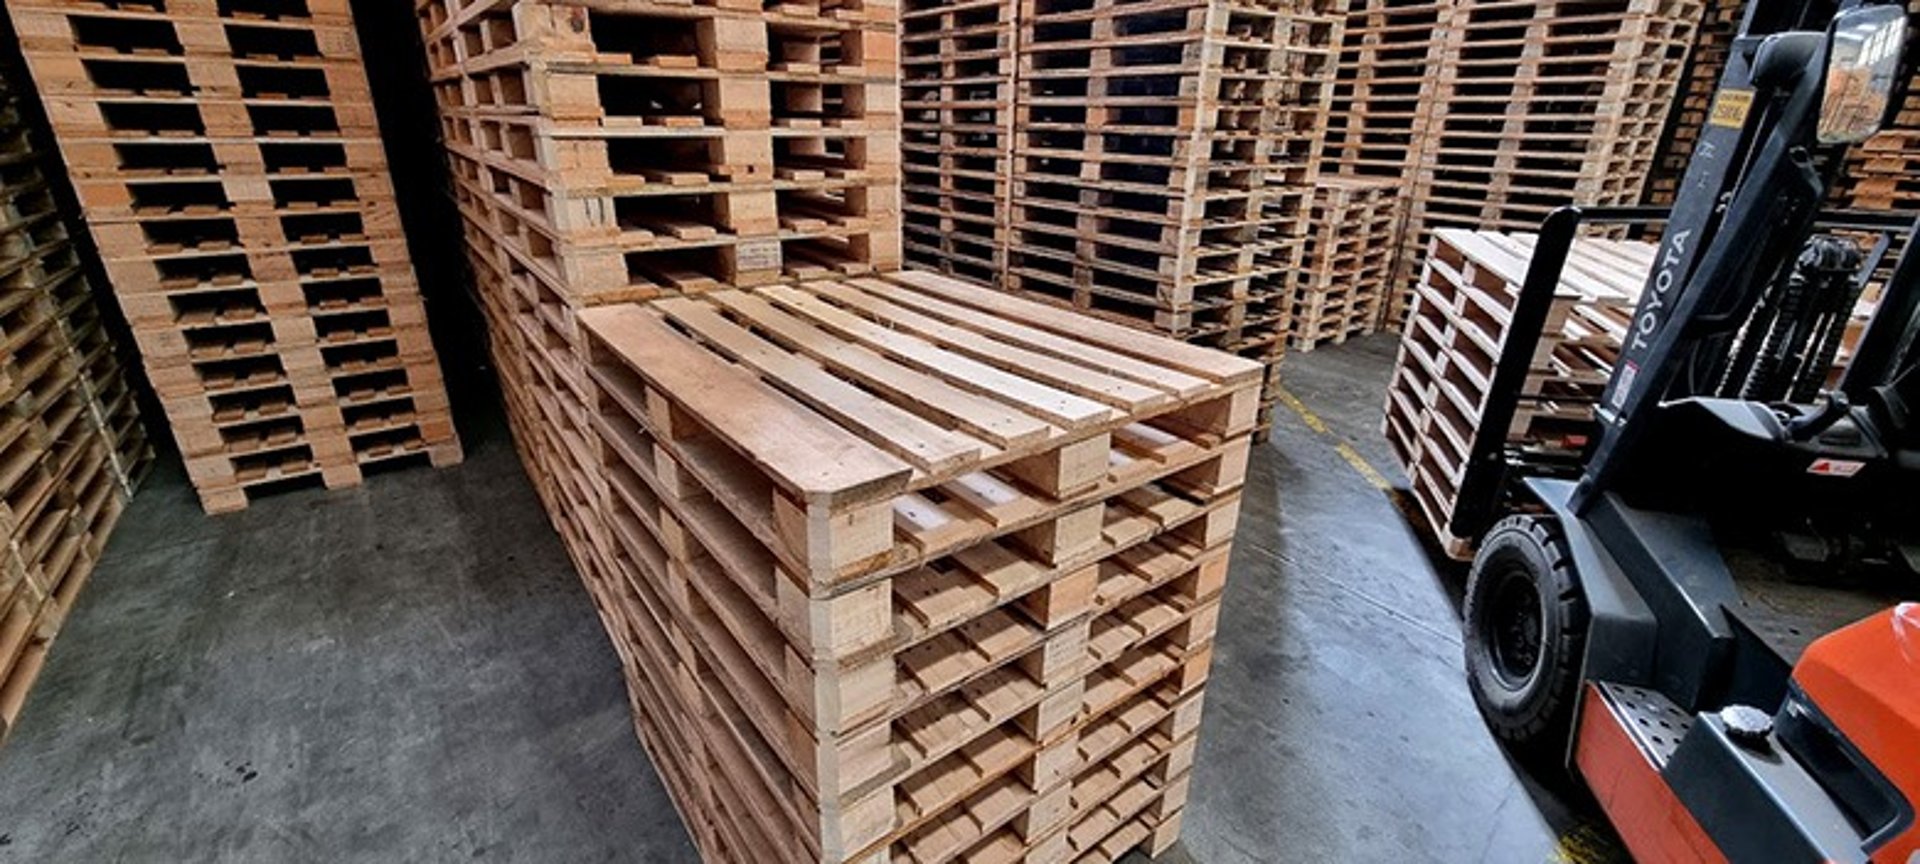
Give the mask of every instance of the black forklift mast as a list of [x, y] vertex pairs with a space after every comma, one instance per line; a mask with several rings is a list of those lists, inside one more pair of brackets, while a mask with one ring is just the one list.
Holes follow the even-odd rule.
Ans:
[[1570, 503], [1575, 512], [1585, 512], [1630, 464], [1650, 422], [1653, 409], [1665, 400], [1703, 394], [1716, 381], [1717, 361], [1781, 266], [1799, 251], [1827, 190], [1814, 149], [1826, 58], [1825, 29], [1798, 29], [1808, 21], [1831, 21], [1835, 8], [1809, 9], [1823, 4], [1759, 2], [1750, 6], [1661, 240], [1661, 245], [1610, 382], [1597, 409], [1602, 429]]

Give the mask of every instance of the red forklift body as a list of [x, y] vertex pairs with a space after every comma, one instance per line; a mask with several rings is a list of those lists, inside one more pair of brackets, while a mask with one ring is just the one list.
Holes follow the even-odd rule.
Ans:
[[[1795, 668], [1793, 679], [1848, 743], [1869, 761], [1907, 802], [1920, 802], [1920, 604], [1908, 603], [1814, 641]], [[1874, 839], [1882, 844], [1870, 851], [1870, 860], [1878, 864], [1907, 864], [1920, 859], [1920, 828], [1911, 817], [1888, 837]]]
[[1793, 672], [1795, 693], [1785, 702], [1764, 741], [1736, 749], [1757, 769], [1701, 772], [1701, 762], [1674, 759], [1694, 731], [1714, 732], [1721, 728], [1712, 715], [1687, 715], [1654, 691], [1591, 681], [1584, 686], [1573, 761], [1636, 860], [1642, 862], [1720, 862], [1756, 859], [1751, 837], [1788, 825], [1791, 841], [1770, 847], [1784, 860], [1810, 860], [1904, 864], [1920, 861], [1920, 828], [1913, 805], [1920, 800], [1920, 605], [1908, 602], [1814, 640]]

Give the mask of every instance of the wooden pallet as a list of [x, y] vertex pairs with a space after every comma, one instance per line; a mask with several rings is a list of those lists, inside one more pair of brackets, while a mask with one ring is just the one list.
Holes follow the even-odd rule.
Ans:
[[1704, 5], [1700, 0], [1614, 0], [1598, 4], [1366, 0], [1349, 9], [1328, 130], [1327, 162], [1357, 175], [1412, 179], [1390, 293], [1382, 309], [1386, 324], [1398, 326], [1420, 274], [1418, 259], [1438, 226], [1533, 231], [1549, 211], [1564, 204], [1637, 204], [1658, 151]]
[[[564, 61], [645, 81], [686, 67], [605, 50], [644, 20], [776, 35], [800, 23], [852, 45], [893, 39], [893, 20], [884, 6], [832, 8], [427, 2], [419, 6], [449, 136], [468, 250], [517, 449], [622, 658], [637, 729], [704, 859], [718, 861], [1098, 859], [1136, 847], [1163, 850], [1177, 833], [1261, 367], [924, 273], [871, 278], [859, 261], [796, 268], [787, 253], [773, 269], [716, 264], [643, 285], [630, 279], [642, 253], [625, 254], [627, 278], [592, 284], [575, 264], [594, 201], [670, 192], [676, 170], [746, 217], [753, 197], [817, 182], [886, 191], [896, 176], [755, 177], [761, 130], [750, 111], [717, 111], [718, 126], [658, 124], [624, 137], [701, 142], [684, 164], [665, 151], [645, 183], [599, 170], [622, 136], [579, 133], [545, 115], [559, 102], [520, 92], [552, 85], [572, 36], [525, 38], [583, 14], [597, 53]], [[961, 136], [906, 150], [927, 197], [907, 200], [926, 228], [997, 241], [976, 205], [999, 194], [988, 148]], [[912, 91], [906, 111], [816, 130], [855, 151], [885, 152], [918, 106], [955, 125], [986, 106], [958, 90]], [[689, 46], [695, 71], [740, 62], [715, 99], [811, 73], [777, 69], [750, 37], [725, 56]], [[928, 63], [958, 70], [963, 44], [930, 35], [902, 45], [941, 43]], [[739, 248], [739, 241], [679, 239], [674, 250]], [[924, 16], [964, 32], [966, 9]], [[873, 220], [876, 231], [898, 226], [898, 207]], [[867, 63], [858, 77], [893, 78], [893, 70]]]
[[1309, 230], [1290, 300], [1289, 342], [1292, 350], [1304, 352], [1376, 331], [1388, 287], [1402, 214], [1401, 183], [1393, 180], [1321, 175], [1312, 191]]
[[1332, 171], [1367, 176], [1407, 177], [1417, 158], [1427, 119], [1425, 95], [1440, 64], [1441, 43], [1436, 34], [1448, 19], [1457, 0], [1409, 2], [1402, 0], [1354, 0], [1349, 7], [1341, 40], [1326, 133], [1326, 164]]
[[559, 519], [625, 659], [644, 738], [707, 858], [731, 861], [741, 848], [782, 848], [781, 860], [958, 860], [1005, 848], [1048, 861], [1130, 848], [1150, 839], [1125, 826], [1161, 825], [1179, 811], [1260, 378], [1260, 366], [1017, 300], [927, 273], [730, 291], [584, 311], [590, 437], [573, 443], [592, 470], [557, 479], [562, 502], [602, 509]]
[[42, 137], [23, 116], [13, 87], [20, 79], [13, 69], [0, 74], [0, 272], [0, 406], [0, 563], [0, 742], [16, 724], [50, 646], [100, 556], [114, 524], [153, 460], [128, 374], [102, 324], [69, 223], [48, 190]]
[[[1485, 433], [1480, 421], [1498, 359], [1508, 347], [1506, 329], [1532, 254], [1533, 235], [1437, 229], [1408, 316], [1388, 390], [1383, 431], [1408, 478], [1412, 496], [1443, 548], [1456, 558], [1471, 557], [1470, 545], [1446, 531], [1476, 437]], [[1582, 237], [1573, 248], [1542, 337], [1531, 353], [1530, 373], [1522, 391], [1522, 404], [1503, 440], [1538, 450], [1578, 451], [1594, 431], [1592, 410], [1608, 380], [1657, 249], [1653, 244]]]
[[343, 2], [315, 2], [276, 9], [194, 2], [159, 7], [27, 1], [8, 7], [95, 240], [203, 502], [210, 513], [240, 509], [253, 493], [313, 479], [335, 487], [358, 483], [364, 467], [405, 457], [438, 465], [459, 461], [459, 451], [400, 225], [352, 21]]
[[903, 224], [906, 258], [914, 264], [983, 284], [997, 283], [1005, 266], [1014, 122], [1017, 3], [1012, 0], [977, 0], [957, 3], [944, 0], [909, 0], [901, 10]]
[[498, 234], [501, 247], [580, 305], [636, 299], [723, 284], [761, 284], [786, 277], [863, 273], [900, 264], [898, 66], [890, 17], [809, 14], [799, 6], [764, 15], [757, 10], [636, 2], [615, 8], [528, 0], [500, 6], [428, 4], [423, 11], [430, 61], [463, 210]]

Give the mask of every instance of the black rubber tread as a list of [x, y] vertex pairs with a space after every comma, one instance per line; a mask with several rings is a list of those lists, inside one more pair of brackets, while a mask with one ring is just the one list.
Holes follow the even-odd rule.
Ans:
[[[1468, 582], [1463, 625], [1467, 673], [1475, 702], [1495, 735], [1518, 749], [1544, 755], [1561, 751], [1571, 730], [1572, 711], [1577, 699], [1589, 614], [1558, 522], [1546, 517], [1514, 516], [1503, 520], [1488, 533], [1476, 555]], [[1521, 688], [1510, 687], [1494, 670], [1491, 650], [1482, 638], [1486, 611], [1499, 569], [1516, 565], [1522, 567], [1545, 602], [1540, 648], [1546, 659], [1538, 672]]]

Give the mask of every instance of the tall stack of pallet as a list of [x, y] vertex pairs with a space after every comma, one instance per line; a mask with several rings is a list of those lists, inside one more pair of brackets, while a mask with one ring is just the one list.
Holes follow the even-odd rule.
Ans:
[[1386, 318], [1398, 324], [1419, 274], [1419, 260], [1436, 227], [1532, 229], [1554, 208], [1569, 203], [1638, 204], [1704, 7], [1702, 0], [1623, 0], [1523, 3], [1506, 0], [1440, 0], [1432, 3], [1356, 0], [1347, 20], [1329, 139], [1329, 162], [1355, 174], [1413, 178]]
[[1412, 182], [1419, 169], [1444, 58], [1444, 28], [1450, 25], [1461, 0], [1410, 2], [1406, 0], [1351, 0], [1340, 43], [1326, 133], [1324, 162], [1328, 170], [1358, 177], [1383, 177], [1400, 184], [1403, 204], [1390, 264], [1389, 290], [1381, 307], [1382, 325], [1397, 327], [1405, 314], [1407, 274], [1417, 268], [1405, 236], [1405, 210], [1411, 205]]
[[[1447, 554], [1464, 559], [1473, 553], [1469, 545], [1447, 531], [1475, 439], [1490, 432], [1481, 424], [1497, 362], [1508, 342], [1508, 327], [1532, 254], [1534, 235], [1437, 228], [1409, 309], [1407, 324], [1388, 390], [1383, 431], [1409, 479], [1413, 498]], [[1537, 451], [1577, 452], [1594, 430], [1593, 409], [1610, 376], [1657, 249], [1652, 243], [1582, 237], [1573, 247], [1542, 336], [1531, 352], [1531, 366], [1513, 422], [1504, 432], [1505, 441]]]
[[1402, 181], [1411, 176], [1424, 141], [1430, 96], [1441, 64], [1441, 28], [1446, 25], [1458, 0], [1411, 2], [1400, 0], [1351, 0], [1339, 45], [1326, 131], [1324, 162], [1329, 170], [1358, 176], [1383, 177]]
[[1700, 133], [1708, 118], [1708, 112], [1739, 28], [1747, 0], [1705, 0], [1705, 14], [1696, 32], [1681, 84], [1668, 118], [1668, 130], [1645, 188], [1645, 201], [1652, 205], [1672, 205]]
[[590, 487], [601, 507], [570, 542], [626, 669], [638, 730], [706, 861], [1110, 861], [1137, 847], [1156, 855], [1178, 834], [1260, 381], [1259, 365], [923, 272], [898, 276], [724, 291], [586, 310]]
[[1382, 304], [1388, 293], [1402, 213], [1400, 180], [1322, 174], [1315, 182], [1310, 196], [1307, 237], [1291, 296], [1289, 341], [1294, 350], [1305, 352], [1323, 345], [1343, 343], [1347, 338], [1374, 333], [1380, 323]]
[[1280, 391], [1280, 364], [1299, 324], [1294, 317], [1302, 288], [1309, 288], [1307, 269], [1314, 246], [1315, 205], [1325, 152], [1325, 132], [1332, 103], [1345, 0], [1287, 0], [1277, 20], [1278, 64], [1270, 86], [1266, 163], [1259, 188], [1260, 226], [1253, 258], [1254, 269], [1241, 341], [1221, 345], [1244, 356], [1261, 359], [1267, 368], [1256, 434], [1262, 440], [1270, 432]]
[[111, 529], [153, 461], [130, 381], [93, 300], [80, 249], [49, 185], [45, 145], [22, 118], [15, 81], [0, 77], [0, 405], [0, 536], [6, 543], [0, 550], [0, 741], [9, 734], [45, 661], [48, 649], [101, 554]]
[[983, 284], [997, 284], [1002, 277], [1007, 241], [1015, 88], [1016, 0], [904, 0], [901, 16], [902, 154], [904, 191], [903, 220], [906, 258], [914, 264]]
[[231, 3], [191, 0], [131, 3], [19, 0], [8, 5], [93, 235], [204, 506], [213, 513], [243, 508], [255, 492], [318, 481], [329, 487], [357, 484], [366, 470], [404, 460], [448, 464], [461, 456], [395, 205], [346, 0]]
[[1433, 93], [1403, 240], [1403, 259], [1416, 259], [1439, 227], [1536, 230], [1549, 212], [1564, 204], [1629, 205], [1640, 202], [1703, 8], [1703, 0], [1608, 0], [1596, 2], [1461, 2], [1452, 9], [1441, 37], [1439, 82]]
[[430, 0], [419, 6], [475, 273], [521, 454], [623, 660], [638, 732], [707, 860], [1070, 860], [1165, 848], [1178, 831], [1220, 589], [1257, 402], [1258, 365], [924, 273], [884, 275], [899, 263], [893, 10], [888, 6]]
[[800, 277], [859, 274], [900, 264], [896, 9], [880, 2], [691, 5], [643, 0], [608, 3], [436, 1], [418, 7], [472, 265], [523, 460], [554, 514], [580, 511], [585, 492], [562, 486], [580, 474], [573, 447], [586, 433], [577, 421], [585, 386], [571, 352], [581, 343], [573, 316], [594, 305]]
[[1024, 0], [1020, 10], [1011, 222], [1005, 287], [1019, 293], [1233, 352], [1276, 367], [1284, 345], [1286, 293], [1304, 229], [1304, 187], [1313, 163], [1310, 145], [1324, 121], [1339, 21], [1313, 4], [1234, 2], [1223, 0], [1144, 4], [1114, 4], [1084, 0]]

